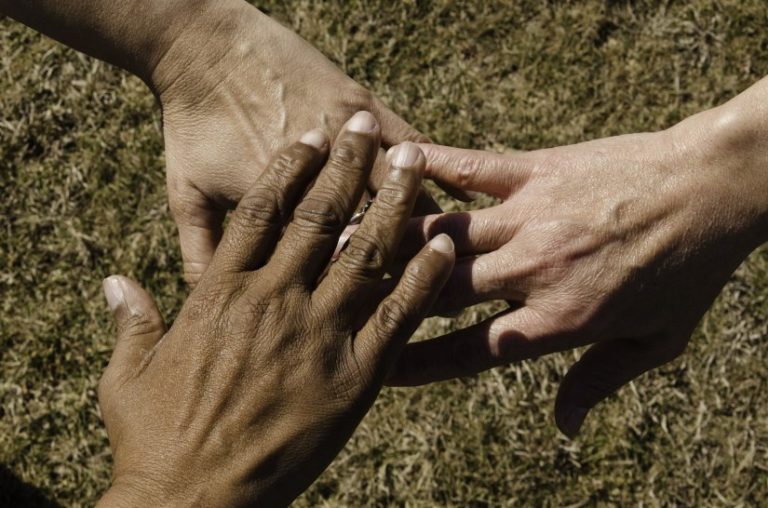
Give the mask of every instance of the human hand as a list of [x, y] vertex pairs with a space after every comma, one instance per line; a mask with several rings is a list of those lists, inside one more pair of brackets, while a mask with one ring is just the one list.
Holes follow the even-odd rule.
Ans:
[[[404, 141], [429, 141], [364, 88], [353, 81], [308, 43], [243, 0], [126, 0], [117, 3], [106, 0], [69, 0], [60, 2], [0, 0], [0, 11], [72, 47], [129, 70], [143, 79], [157, 96], [162, 106], [170, 207], [178, 226], [186, 280], [193, 286], [205, 270], [221, 237], [223, 220], [265, 167], [271, 154], [289, 144], [297, 135], [319, 125], [334, 137], [349, 116], [360, 110], [372, 111], [381, 124], [382, 145], [386, 148]], [[439, 206], [422, 190], [415, 206], [418, 214], [439, 212]], [[369, 186], [374, 192], [382, 182], [386, 164], [378, 156]]]
[[[302, 132], [319, 125], [333, 137], [349, 116], [360, 109], [372, 111], [381, 124], [382, 145], [386, 148], [404, 141], [424, 141], [428, 140], [390, 110], [371, 93], [348, 77], [318, 51], [300, 37], [241, 0], [207, 2], [206, 14], [179, 34], [175, 43], [154, 69], [150, 81], [162, 104], [170, 206], [178, 226], [186, 280], [194, 284], [205, 270], [220, 238], [226, 210], [233, 207], [263, 169], [270, 154], [283, 147]], [[416, 206], [424, 213], [433, 213], [440, 210], [423, 194]], [[374, 169], [373, 188], [381, 183], [383, 173]]]
[[502, 364], [594, 343], [562, 380], [556, 403], [556, 422], [565, 434], [575, 435], [591, 407], [639, 375], [680, 355], [695, 327], [739, 263], [768, 236], [768, 133], [767, 82], [763, 82], [725, 106], [699, 114], [664, 132], [630, 135], [539, 151], [501, 155], [435, 146], [423, 146], [427, 160], [427, 176], [460, 188], [488, 193], [503, 201], [498, 206], [469, 212], [430, 216], [412, 221], [407, 237], [413, 247], [441, 232], [450, 232], [460, 258], [434, 309], [446, 314], [485, 300], [509, 300], [513, 307], [481, 323], [434, 340], [408, 345], [388, 382], [397, 385], [418, 384], [471, 374]]
[[240, 202], [210, 265], [168, 332], [152, 298], [130, 279], [114, 276], [105, 280], [105, 292], [118, 324], [118, 338], [113, 355], [99, 385], [99, 400], [114, 456], [113, 485], [101, 501], [101, 506], [242, 506], [287, 504], [317, 477], [345, 443], [374, 400], [391, 365], [435, 298], [454, 265], [453, 245], [445, 234], [434, 240], [412, 260], [396, 288], [381, 300], [373, 295], [401, 239], [419, 191], [425, 157], [414, 144], [404, 143], [390, 152], [392, 165], [374, 203], [338, 260], [328, 267], [337, 239], [360, 199], [379, 147], [380, 129], [370, 113], [357, 113], [340, 133], [327, 162], [304, 199], [304, 191], [323, 165], [328, 151], [328, 139], [319, 131], [312, 131], [277, 155]]

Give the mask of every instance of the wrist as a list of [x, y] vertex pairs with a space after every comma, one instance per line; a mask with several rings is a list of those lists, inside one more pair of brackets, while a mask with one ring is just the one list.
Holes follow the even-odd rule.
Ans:
[[152, 506], [163, 507], [182, 506], [182, 504], [170, 502], [159, 496], [130, 487], [115, 482], [104, 494], [98, 502], [95, 508], [129, 508], [139, 506]]
[[[194, 488], [189, 486], [175, 485], [173, 489], [166, 486], [153, 485], [149, 482], [127, 482], [116, 479], [98, 502], [96, 508], [132, 508], [140, 506], [149, 506], [161, 508], [170, 508], [196, 506], [228, 506], [224, 501], [227, 497], [216, 497], [212, 494], [212, 490], [205, 485], [198, 485]], [[212, 503], [210, 499], [216, 499], [217, 503]]]
[[186, 474], [190, 476], [183, 480], [158, 474], [149, 475], [145, 473], [140, 475], [126, 474], [115, 478], [109, 488], [98, 501], [96, 508], [133, 508], [139, 506], [149, 506], [161, 508], [170, 508], [195, 506], [218, 507], [230, 507], [249, 506], [262, 500], [269, 500], [271, 504], [286, 505], [302, 491], [288, 497], [274, 486], [275, 481], [265, 481], [263, 485], [244, 485], [241, 478], [236, 478], [231, 475], [218, 473], [205, 475], [203, 480], [192, 474], [194, 467], [187, 467]]
[[238, 66], [256, 64], [238, 53], [251, 48], [253, 35], [263, 33], [272, 22], [270, 18], [243, 0], [199, 0], [194, 17], [186, 20], [170, 39], [161, 56], [153, 65], [146, 81], [164, 106], [173, 101], [182, 101], [193, 104], [205, 97]]
[[671, 129], [677, 146], [686, 162], [693, 161], [697, 169], [695, 177], [702, 181], [702, 196], [711, 197], [714, 204], [713, 212], [727, 220], [723, 225], [729, 235], [737, 235], [750, 251], [768, 240], [768, 108], [763, 105], [768, 97], [768, 80], [764, 80], [727, 103], [693, 116]]

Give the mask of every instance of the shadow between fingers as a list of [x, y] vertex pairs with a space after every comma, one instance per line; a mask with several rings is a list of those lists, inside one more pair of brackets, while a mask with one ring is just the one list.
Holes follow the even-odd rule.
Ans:
[[0, 506], [4, 507], [35, 508], [62, 508], [62, 505], [50, 499], [42, 488], [30, 484], [23, 481], [11, 470], [7, 466], [0, 464]]

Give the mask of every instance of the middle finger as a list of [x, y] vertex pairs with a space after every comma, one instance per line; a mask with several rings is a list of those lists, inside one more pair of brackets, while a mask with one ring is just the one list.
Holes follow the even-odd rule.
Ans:
[[281, 264], [286, 277], [306, 286], [313, 287], [329, 262], [339, 235], [347, 224], [365, 189], [369, 174], [379, 148], [380, 130], [375, 118], [369, 112], [357, 112], [347, 123], [338, 136], [332, 148], [329, 160], [309, 192], [295, 210], [293, 219], [286, 229], [272, 259]]
[[360, 297], [370, 290], [371, 286], [379, 281], [384, 274], [393, 258], [404, 233], [418, 195], [425, 163], [425, 159], [420, 149], [413, 143], [404, 143], [393, 148], [391, 168], [386, 182], [378, 193], [376, 199], [357, 230], [352, 235], [346, 247], [341, 253], [337, 262], [332, 265], [327, 277], [323, 281], [318, 289], [318, 295], [329, 294], [333, 301], [360, 304]]

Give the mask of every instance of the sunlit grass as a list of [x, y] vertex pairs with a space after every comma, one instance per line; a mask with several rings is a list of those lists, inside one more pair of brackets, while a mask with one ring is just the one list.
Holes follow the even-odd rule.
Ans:
[[[114, 331], [100, 293], [100, 280], [112, 272], [137, 277], [158, 299], [170, 320], [181, 305], [184, 293], [175, 231], [166, 205], [159, 114], [152, 97], [137, 79], [66, 49], [7, 19], [0, 26], [0, 335], [0, 506], [20, 506], [39, 495], [69, 506], [90, 506], [109, 482], [109, 454], [96, 403], [95, 386], [109, 354]], [[723, 505], [759, 506], [768, 496], [768, 254], [762, 251], [742, 266], [705, 320], [685, 357], [628, 387], [590, 416], [579, 439], [568, 441], [553, 426], [552, 409], [558, 381], [578, 353], [568, 353], [493, 371], [474, 378], [414, 389], [387, 389], [340, 457], [297, 504], [301, 506], [408, 505], [412, 506]], [[693, 112], [721, 103], [768, 72], [768, 5], [763, 0], [666, 2], [346, 1], [260, 2], [439, 143], [490, 149], [533, 149], [626, 132], [662, 129]], [[446, 332], [458, 324], [440, 318], [426, 324], [419, 337]], [[489, 314], [487, 306], [469, 310], [457, 323], [465, 325]]]

